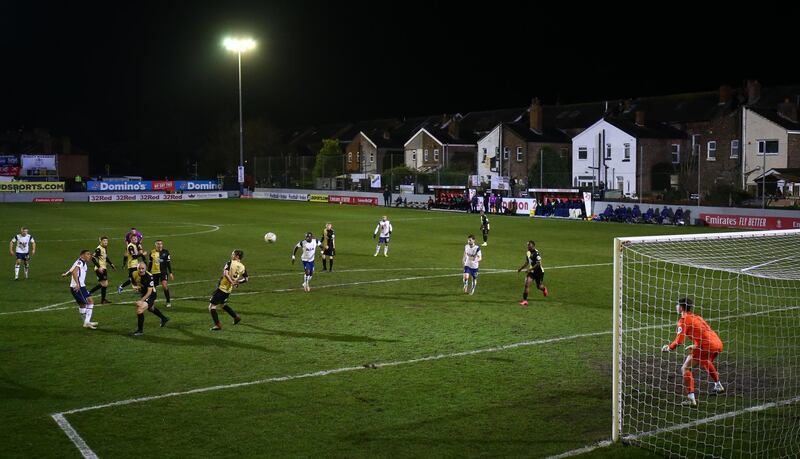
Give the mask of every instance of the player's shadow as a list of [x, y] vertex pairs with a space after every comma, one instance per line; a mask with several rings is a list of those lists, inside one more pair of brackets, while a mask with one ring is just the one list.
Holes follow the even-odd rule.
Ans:
[[46, 392], [34, 387], [28, 386], [8, 378], [0, 376], [0, 392], [4, 393], [4, 398], [22, 400], [31, 400], [44, 399], [63, 400], [67, 398], [64, 396]]
[[[193, 332], [182, 327], [168, 326], [163, 330], [156, 325], [154, 329], [145, 327], [145, 335], [136, 337], [128, 336], [132, 339], [143, 342], [173, 346], [190, 346], [228, 348], [235, 348], [268, 353], [284, 353], [280, 351], [250, 344], [225, 339], [220, 336], [226, 331], [218, 332], [208, 331], [209, 336], [205, 336], [201, 334]], [[163, 332], [172, 330], [177, 331], [190, 339], [189, 340], [174, 338], [163, 336]], [[99, 329], [95, 332], [113, 334], [118, 334], [118, 330]]]
[[387, 342], [400, 342], [398, 340], [374, 338], [367, 336], [324, 333], [311, 333], [269, 329], [250, 324], [244, 324], [239, 326], [258, 330], [266, 334], [294, 338], [300, 338], [324, 340], [338, 342], [362, 342], [366, 343]]

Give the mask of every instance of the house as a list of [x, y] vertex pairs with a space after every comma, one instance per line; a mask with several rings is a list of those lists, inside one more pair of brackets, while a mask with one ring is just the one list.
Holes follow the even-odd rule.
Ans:
[[429, 120], [417, 129], [404, 144], [405, 158], [405, 166], [424, 172], [428, 172], [466, 162], [466, 167], [471, 168], [476, 148], [474, 137], [470, 132], [462, 132], [461, 127], [462, 116], [458, 114], [450, 118], [442, 117], [447, 120], [440, 123]]
[[382, 172], [384, 168], [384, 161], [387, 155], [397, 154], [401, 155], [403, 151], [403, 137], [394, 134], [396, 130], [402, 125], [401, 121], [395, 118], [374, 120], [358, 123], [350, 130], [356, 133], [349, 136], [350, 140], [344, 147], [345, 159], [345, 172], [352, 173], [372, 174]]
[[538, 99], [533, 99], [530, 109], [524, 110], [511, 122], [501, 122], [477, 141], [477, 174], [482, 184], [502, 184], [500, 177], [506, 177], [527, 187], [527, 180], [533, 165], [539, 164], [541, 151], [547, 147], [562, 153], [564, 159], [570, 158], [570, 136], [555, 127], [543, 127], [543, 107]]
[[795, 96], [794, 100], [786, 98], [770, 107], [763, 104], [746, 107], [743, 112], [744, 136], [744, 145], [742, 163], [742, 186], [756, 192], [758, 183], [762, 180], [765, 173], [771, 170], [792, 169], [800, 168], [800, 121], [798, 117], [798, 110], [800, 103], [800, 96]]
[[572, 171], [573, 187], [596, 187], [619, 191], [621, 195], [632, 196], [637, 195], [641, 191], [660, 191], [677, 187], [682, 164], [681, 155], [686, 147], [686, 137], [683, 132], [664, 123], [645, 122], [645, 112], [638, 111], [634, 122], [623, 118], [605, 117], [599, 120], [572, 139]]

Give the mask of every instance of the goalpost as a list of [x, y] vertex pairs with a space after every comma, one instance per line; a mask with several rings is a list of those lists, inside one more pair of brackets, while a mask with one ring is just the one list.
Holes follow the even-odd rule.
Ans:
[[[614, 239], [613, 320], [613, 407], [612, 440], [640, 446], [671, 457], [800, 457], [800, 230], [721, 233], [714, 234], [620, 238]], [[690, 337], [671, 352], [661, 352], [661, 347], [675, 339], [679, 316], [675, 306], [680, 298], [690, 298], [694, 304], [694, 313], [704, 318], [725, 344], [715, 363], [725, 393], [714, 396], [709, 374], [698, 366], [693, 368], [697, 406], [684, 406], [680, 403], [687, 399], [681, 367], [687, 355], [685, 347], [693, 343]]]

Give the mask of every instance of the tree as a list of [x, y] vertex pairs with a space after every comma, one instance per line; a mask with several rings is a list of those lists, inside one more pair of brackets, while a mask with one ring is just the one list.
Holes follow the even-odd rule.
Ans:
[[545, 188], [565, 188], [571, 186], [571, 170], [569, 161], [561, 156], [560, 152], [551, 146], [546, 145], [541, 148], [541, 152], [538, 151], [534, 153], [536, 162], [531, 167], [528, 178], [529, 185], [536, 185]]
[[313, 178], [334, 177], [343, 173], [343, 154], [338, 139], [323, 139], [323, 143], [316, 157], [316, 161], [312, 173]]

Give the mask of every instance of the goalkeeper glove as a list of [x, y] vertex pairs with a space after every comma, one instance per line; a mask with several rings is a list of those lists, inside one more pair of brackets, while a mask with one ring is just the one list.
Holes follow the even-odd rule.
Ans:
[[670, 348], [668, 344], [666, 345], [664, 345], [661, 349], [662, 352], [670, 352], [671, 349]]

